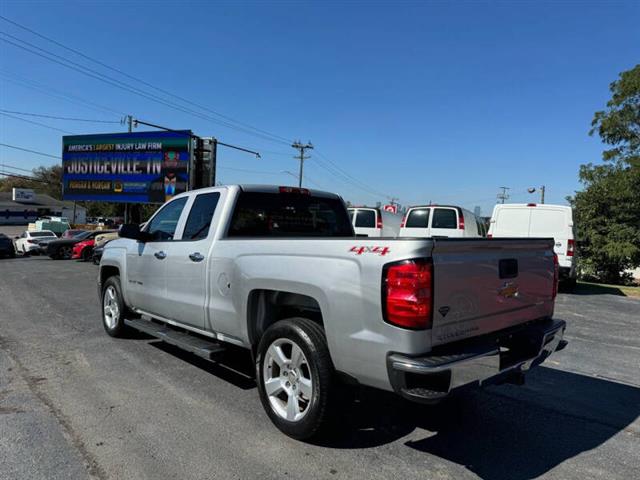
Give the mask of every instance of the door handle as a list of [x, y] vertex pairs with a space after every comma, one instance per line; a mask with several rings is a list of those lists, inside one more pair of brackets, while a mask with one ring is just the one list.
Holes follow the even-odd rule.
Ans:
[[201, 254], [198, 252], [194, 252], [189, 255], [189, 257], [192, 261], [197, 262], [203, 261], [205, 257]]
[[158, 259], [162, 260], [166, 258], [167, 254], [164, 251], [161, 251], [154, 253], [154, 256]]

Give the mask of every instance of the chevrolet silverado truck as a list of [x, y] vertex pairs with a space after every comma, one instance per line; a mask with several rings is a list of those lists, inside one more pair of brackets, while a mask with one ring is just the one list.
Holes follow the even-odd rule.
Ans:
[[161, 207], [143, 227], [123, 225], [119, 238], [106, 245], [100, 264], [98, 285], [104, 329], [113, 337], [122, 336], [130, 327], [212, 360], [230, 344], [249, 350], [255, 361], [255, 374], [261, 401], [272, 422], [287, 435], [303, 440], [314, 435], [331, 417], [331, 411], [341, 399], [337, 387], [344, 381], [396, 392], [411, 401], [436, 402], [463, 385], [510, 381], [519, 384], [527, 371], [567, 344], [563, 339], [566, 322], [552, 318], [559, 271], [552, 239], [410, 238], [356, 238], [343, 200], [335, 194], [290, 187], [232, 185], [196, 190], [177, 195]]

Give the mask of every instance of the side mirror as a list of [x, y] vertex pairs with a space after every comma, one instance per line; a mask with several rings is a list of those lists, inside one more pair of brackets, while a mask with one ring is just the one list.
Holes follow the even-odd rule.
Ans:
[[124, 224], [120, 227], [119, 236], [122, 238], [128, 238], [136, 240], [143, 242], [146, 241], [146, 237], [145, 232], [141, 232], [139, 225], [135, 224]]

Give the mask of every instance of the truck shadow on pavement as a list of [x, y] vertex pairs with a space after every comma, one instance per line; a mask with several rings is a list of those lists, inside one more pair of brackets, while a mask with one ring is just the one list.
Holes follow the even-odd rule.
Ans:
[[463, 466], [483, 479], [500, 480], [504, 479], [523, 480], [539, 476], [572, 457], [595, 448], [625, 429], [637, 419], [640, 413], [640, 388], [583, 375], [544, 367], [540, 367], [529, 374], [527, 386], [521, 387], [505, 385], [463, 392], [438, 405], [429, 406], [410, 403], [394, 395], [362, 390], [352, 403], [352, 407], [344, 410], [337, 426], [318, 443], [329, 448], [353, 449], [374, 447], [396, 441], [408, 435], [412, 438], [404, 441], [404, 445], [416, 451], [430, 454]]

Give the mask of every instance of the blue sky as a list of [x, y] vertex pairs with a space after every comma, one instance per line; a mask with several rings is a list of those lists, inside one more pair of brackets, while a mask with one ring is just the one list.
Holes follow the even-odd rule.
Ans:
[[[37, 2], [5, 0], [0, 5], [0, 14], [112, 66], [229, 117], [288, 139], [310, 140], [317, 148], [305, 165], [309, 185], [336, 191], [355, 203], [368, 204], [386, 200], [371, 190], [400, 198], [401, 203], [454, 203], [489, 214], [500, 186], [510, 186], [513, 202], [537, 199], [526, 187], [546, 185], [548, 203], [564, 203], [564, 198], [578, 188], [577, 174], [580, 163], [599, 162], [602, 144], [587, 135], [593, 113], [604, 106], [609, 97], [608, 84], [640, 60], [640, 2], [216, 2]], [[219, 179], [226, 183], [296, 183], [285, 171], [298, 172], [293, 150], [288, 144], [271, 141], [157, 104], [0, 42], [0, 109], [116, 121], [126, 112], [153, 123], [182, 128], [261, 151], [263, 159], [220, 148]], [[62, 133], [0, 115], [0, 142], [56, 154], [60, 153]], [[2, 31], [149, 91], [145, 86], [103, 68], [0, 20]], [[125, 126], [29, 118], [74, 133], [122, 131]], [[56, 161], [0, 147], [0, 162], [30, 168]], [[76, 104], [25, 86], [28, 81], [43, 89], [83, 98]], [[331, 173], [336, 165], [366, 185], [365, 189]]]

